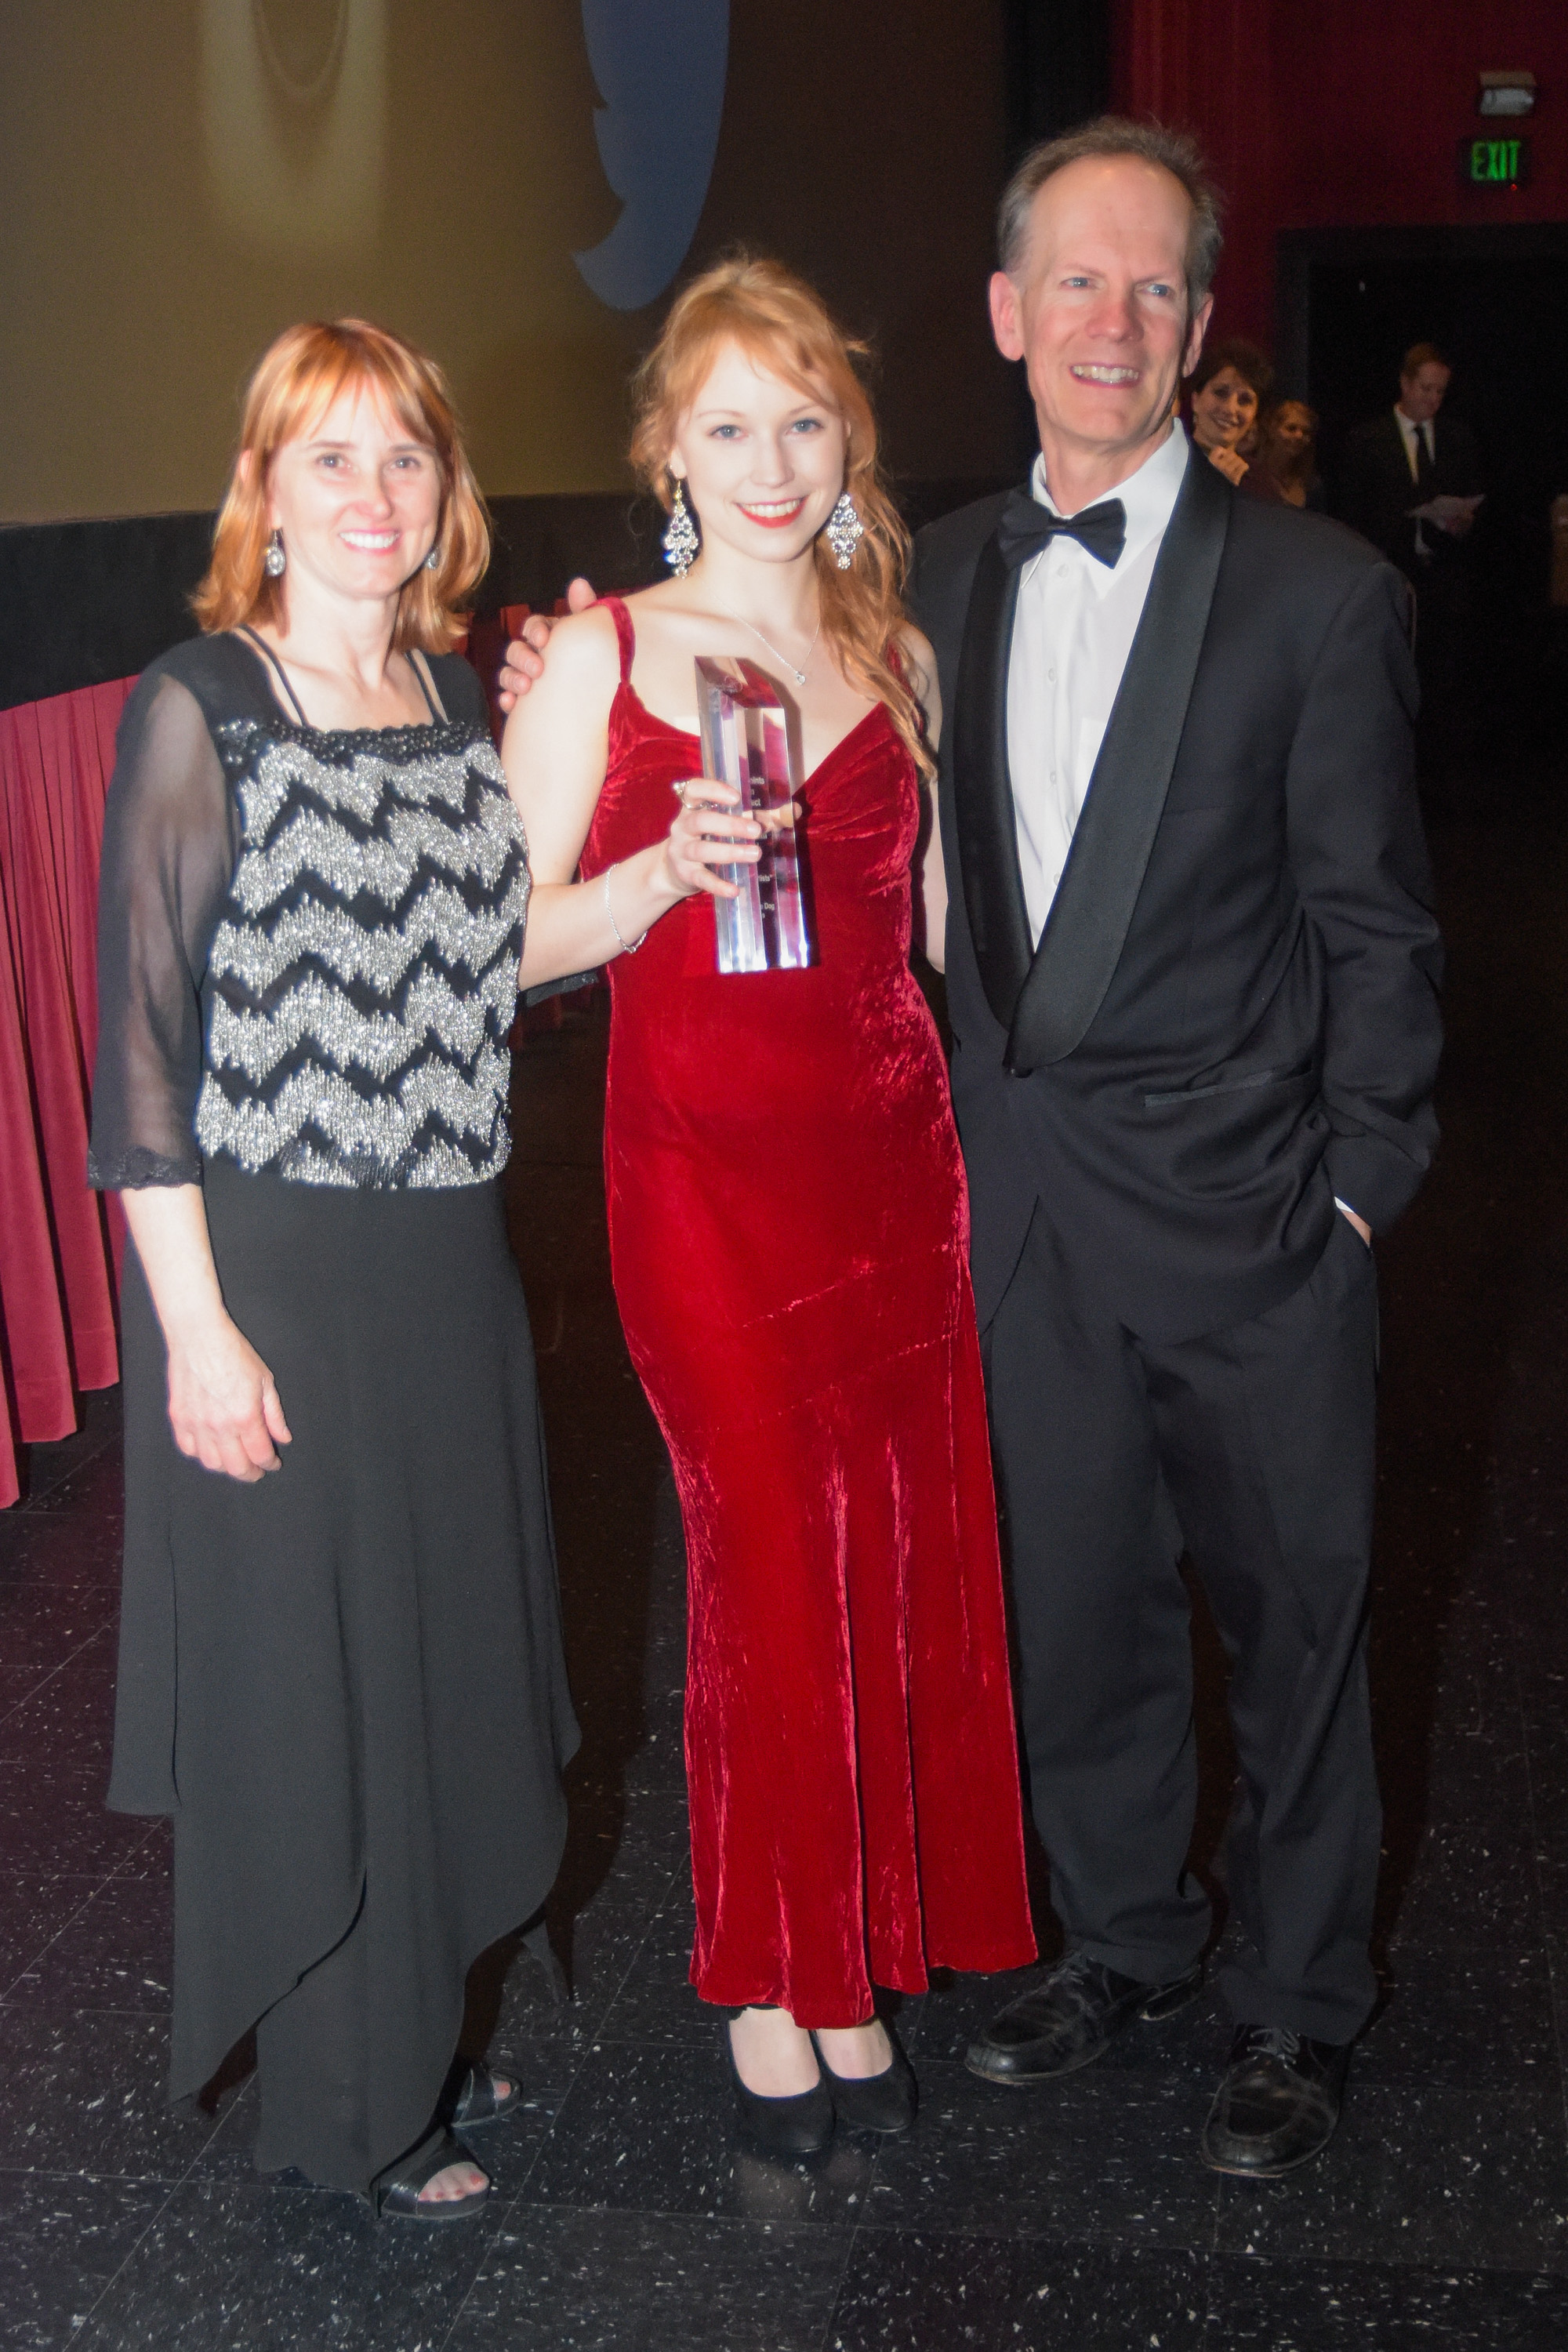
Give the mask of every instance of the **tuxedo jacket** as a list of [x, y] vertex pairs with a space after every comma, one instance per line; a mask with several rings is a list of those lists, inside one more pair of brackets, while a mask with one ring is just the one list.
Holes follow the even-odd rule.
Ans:
[[1263, 1312], [1306, 1279], [1328, 1243], [1337, 1196], [1384, 1228], [1414, 1195], [1434, 1150], [1440, 952], [1413, 775], [1412, 723], [1416, 697], [1404, 580], [1351, 532], [1325, 519], [1240, 498], [1214, 467], [1192, 460], [1172, 516], [1060, 883], [1033, 952], [1017, 855], [1006, 733], [1007, 677], [1018, 581], [994, 543], [1002, 498], [984, 499], [928, 527], [917, 540], [911, 603], [936, 651], [943, 710], [938, 799], [950, 897], [945, 953], [954, 1098], [970, 1176], [975, 1300], [983, 1328], [1001, 1302], [1037, 1200], [1084, 1280], [1131, 1328], [1156, 1342], [1194, 1337]]
[[[1464, 543], [1433, 527], [1424, 533], [1428, 553], [1424, 559], [1416, 552], [1415, 528], [1407, 512], [1422, 496], [1412, 476], [1402, 436], [1391, 409], [1354, 431], [1346, 445], [1337, 508], [1342, 516], [1413, 580], [1430, 579], [1434, 568], [1462, 562]], [[1482, 488], [1479, 452], [1473, 433], [1462, 420], [1439, 415], [1433, 422], [1434, 454], [1432, 477], [1424, 495], [1471, 496]]]

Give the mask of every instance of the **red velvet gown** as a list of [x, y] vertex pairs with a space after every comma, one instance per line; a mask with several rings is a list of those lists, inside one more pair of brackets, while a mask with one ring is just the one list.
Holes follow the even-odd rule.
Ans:
[[[685, 1527], [689, 1601], [685, 1731], [697, 1925], [690, 1979], [710, 2002], [783, 2006], [805, 2026], [847, 2027], [870, 2014], [870, 1984], [919, 1992], [931, 1966], [1000, 1971], [1033, 1958], [988, 1433], [967, 1261], [968, 1202], [940, 1038], [909, 965], [911, 861], [920, 820], [916, 772], [884, 709], [874, 709], [812, 773], [801, 793], [819, 961], [805, 971], [719, 976], [710, 899], [689, 899], [653, 928], [639, 953], [615, 960], [605, 1157], [614, 1280], [629, 1349], [672, 1455]], [[610, 720], [608, 772], [581, 867], [590, 877], [664, 835], [674, 814], [671, 783], [701, 772], [696, 738], [650, 715], [629, 683], [634, 638], [626, 607], [613, 599], [623, 674]]]

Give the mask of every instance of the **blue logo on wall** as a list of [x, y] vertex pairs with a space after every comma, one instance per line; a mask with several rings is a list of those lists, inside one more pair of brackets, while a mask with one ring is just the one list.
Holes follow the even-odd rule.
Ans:
[[729, 0], [583, 0], [582, 14], [588, 56], [604, 104], [595, 112], [597, 143], [605, 177], [626, 209], [603, 242], [574, 257], [593, 293], [608, 306], [624, 310], [640, 309], [661, 294], [679, 271], [695, 232], [711, 174], [722, 110], [727, 61]]

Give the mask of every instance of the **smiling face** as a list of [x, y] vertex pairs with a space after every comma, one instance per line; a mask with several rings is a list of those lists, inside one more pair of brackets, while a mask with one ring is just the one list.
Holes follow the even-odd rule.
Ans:
[[1256, 422], [1258, 404], [1257, 392], [1233, 366], [1222, 369], [1193, 395], [1194, 438], [1202, 449], [1236, 448]]
[[289, 567], [284, 584], [304, 580], [336, 595], [355, 600], [393, 598], [425, 560], [435, 542], [441, 512], [442, 481], [438, 459], [427, 445], [412, 437], [374, 388], [353, 383], [343, 388], [306, 436], [280, 446], [273, 458], [268, 478], [267, 527], [281, 530]]
[[799, 386], [768, 372], [735, 342], [722, 344], [678, 427], [668, 461], [700, 521], [705, 547], [721, 545], [757, 561], [791, 561], [807, 550], [827, 520], [843, 488], [847, 455], [847, 431], [837, 411]]
[[1165, 436], [1178, 378], [1196, 359], [1211, 305], [1206, 298], [1189, 321], [1185, 259], [1193, 209], [1180, 183], [1162, 167], [1134, 156], [1081, 159], [1049, 176], [1035, 197], [1024, 256], [1015, 277], [998, 271], [991, 281], [992, 327], [1004, 357], [1026, 361], [1049, 478], [1056, 479], [1066, 459], [1115, 481], [1136, 468]]

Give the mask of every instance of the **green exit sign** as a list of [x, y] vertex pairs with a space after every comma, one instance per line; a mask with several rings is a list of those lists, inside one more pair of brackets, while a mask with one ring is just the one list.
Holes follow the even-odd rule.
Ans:
[[1525, 138], [1467, 138], [1459, 143], [1458, 163], [1460, 178], [1468, 185], [1513, 189], [1524, 184], [1530, 178], [1530, 142]]

